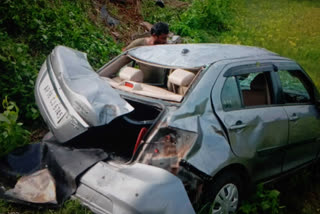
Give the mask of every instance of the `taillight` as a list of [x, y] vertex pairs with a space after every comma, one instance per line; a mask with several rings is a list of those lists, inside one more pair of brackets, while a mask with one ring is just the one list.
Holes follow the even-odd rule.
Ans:
[[145, 143], [145, 148], [140, 155], [138, 161], [146, 164], [155, 166], [163, 168], [175, 174], [177, 173], [179, 166], [180, 160], [186, 157], [195, 143], [197, 138], [197, 134], [192, 132], [177, 129], [167, 128], [161, 128], [158, 132], [146, 145]]

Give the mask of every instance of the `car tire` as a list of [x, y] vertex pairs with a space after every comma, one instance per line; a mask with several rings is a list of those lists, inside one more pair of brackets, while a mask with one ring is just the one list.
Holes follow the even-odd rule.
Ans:
[[240, 203], [241, 198], [243, 197], [244, 183], [240, 175], [234, 172], [230, 171], [226, 171], [214, 178], [212, 182], [205, 187], [204, 200], [206, 202], [205, 211], [200, 213], [219, 214], [229, 214], [234, 213], [238, 210]]

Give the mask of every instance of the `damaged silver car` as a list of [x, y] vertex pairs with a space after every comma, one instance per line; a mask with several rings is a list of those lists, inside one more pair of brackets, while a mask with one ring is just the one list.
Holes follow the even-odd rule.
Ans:
[[99, 148], [108, 154], [108, 158], [101, 160], [89, 167], [79, 176], [74, 196], [97, 213], [193, 213], [198, 204], [209, 204], [209, 213], [234, 213], [249, 184], [274, 178], [297, 168], [313, 162], [319, 157], [320, 145], [320, 131], [319, 94], [311, 80], [300, 66], [294, 61], [261, 48], [235, 45], [211, 44], [181, 44], [138, 47], [125, 52], [108, 63], [96, 72], [91, 68], [84, 53], [62, 46], [56, 47], [48, 57], [41, 69], [37, 80], [35, 92], [37, 104], [52, 134], [45, 137], [55, 144], [75, 148]]

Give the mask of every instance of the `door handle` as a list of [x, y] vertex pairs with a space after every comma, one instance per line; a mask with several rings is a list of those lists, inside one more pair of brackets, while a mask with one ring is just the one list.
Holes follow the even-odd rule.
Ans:
[[238, 120], [234, 125], [230, 126], [229, 130], [230, 128], [230, 130], [241, 129], [247, 126], [248, 125], [242, 122], [243, 121]]
[[299, 119], [299, 117], [295, 114], [297, 113], [293, 113], [289, 118], [290, 121], [295, 121]]

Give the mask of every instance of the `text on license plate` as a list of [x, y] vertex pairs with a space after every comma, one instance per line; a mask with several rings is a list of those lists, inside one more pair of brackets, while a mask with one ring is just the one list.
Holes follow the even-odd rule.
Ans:
[[66, 113], [67, 112], [65, 108], [62, 104], [57, 95], [55, 91], [48, 75], [46, 75], [40, 85], [40, 93], [42, 100], [43, 100], [49, 114], [55, 125], [58, 125], [61, 120]]

